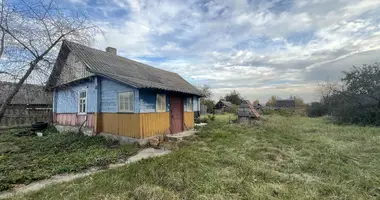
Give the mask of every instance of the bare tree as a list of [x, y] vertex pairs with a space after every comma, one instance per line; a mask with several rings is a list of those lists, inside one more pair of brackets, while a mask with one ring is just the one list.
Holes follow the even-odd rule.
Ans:
[[22, 0], [16, 3], [10, 3], [2, 0], [1, 4], [0, 25], [0, 29], [1, 33], [0, 38], [0, 74], [11, 75], [16, 83], [6, 97], [0, 108], [0, 121], [4, 115], [5, 110], [26, 80], [37, 80], [39, 75], [46, 76], [51, 72], [61, 42], [65, 39], [87, 43], [91, 40], [92, 36], [97, 30], [95, 26], [91, 24], [84, 14], [64, 9], [58, 7], [54, 0], [47, 1], [45, 0]]

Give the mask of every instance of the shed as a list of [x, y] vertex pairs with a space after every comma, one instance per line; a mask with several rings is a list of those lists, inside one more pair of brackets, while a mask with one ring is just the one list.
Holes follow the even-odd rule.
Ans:
[[63, 41], [55, 66], [47, 84], [48, 88], [54, 91], [53, 111], [55, 124], [59, 126], [66, 126], [77, 127], [83, 124], [91, 130], [90, 134], [95, 135], [99, 134], [130, 139], [142, 139], [165, 134], [174, 134], [194, 127], [194, 112], [200, 109], [199, 100], [201, 92], [176, 73], [170, 72], [119, 56], [116, 49], [109, 47], [104, 51], [96, 49], [73, 42]]
[[258, 113], [250, 102], [249, 100], [243, 100], [243, 101], [239, 107], [238, 110], [238, 118], [240, 123], [247, 123], [247, 124], [251, 123], [251, 120], [260, 117], [260, 114]]
[[[32, 84], [23, 84], [19, 91], [12, 100], [10, 104], [7, 108], [4, 116], [0, 122], [0, 126], [9, 126], [24, 125], [33, 123], [37, 121], [46, 121], [50, 122], [52, 117], [51, 108], [52, 110], [52, 93], [45, 90], [43, 86]], [[0, 106], [5, 100], [5, 99], [15, 85], [17, 83], [9, 82], [0, 82]]]
[[235, 105], [228, 101], [222, 100], [220, 100], [220, 101], [216, 103], [214, 109], [215, 107], [215, 113], [216, 113], [233, 112], [235, 109]]

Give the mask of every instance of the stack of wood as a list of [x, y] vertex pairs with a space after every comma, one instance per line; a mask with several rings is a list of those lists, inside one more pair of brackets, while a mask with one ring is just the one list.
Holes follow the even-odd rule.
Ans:
[[260, 114], [258, 113], [250, 102], [249, 100], [243, 100], [243, 101], [239, 107], [238, 110], [238, 118], [240, 123], [244, 123], [249, 124], [253, 121], [252, 120], [256, 119], [260, 117]]

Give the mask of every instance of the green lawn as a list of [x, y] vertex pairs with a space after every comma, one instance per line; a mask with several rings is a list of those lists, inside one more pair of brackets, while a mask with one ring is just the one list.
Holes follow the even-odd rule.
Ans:
[[77, 172], [93, 166], [105, 166], [110, 163], [117, 162], [121, 159], [125, 159], [138, 150], [137, 146], [128, 145], [118, 146], [113, 142], [107, 141], [101, 137], [92, 137], [76, 134], [67, 134], [51, 133], [44, 137], [30, 136], [18, 137], [8, 131], [7, 133], [0, 134], [0, 191], [8, 189], [18, 184], [27, 184], [33, 181], [49, 178], [53, 175], [70, 172]]
[[55, 185], [20, 198], [21, 199], [356, 199], [380, 199], [380, 129], [354, 126], [340, 126], [334, 125], [321, 118], [313, 119], [302, 117], [291, 117], [269, 116], [266, 120], [260, 121], [253, 126], [245, 126], [226, 123], [226, 117], [222, 116], [224, 120], [217, 120], [201, 130], [200, 134], [185, 146], [166, 156], [148, 159], [120, 168], [97, 174], [71, 182]]

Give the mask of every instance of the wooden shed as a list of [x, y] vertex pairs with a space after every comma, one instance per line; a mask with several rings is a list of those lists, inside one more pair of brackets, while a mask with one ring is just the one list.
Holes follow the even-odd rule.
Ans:
[[238, 115], [239, 123], [251, 124], [252, 120], [260, 117], [260, 114], [258, 113], [250, 102], [249, 100], [243, 100], [243, 101], [239, 107], [238, 110]]

